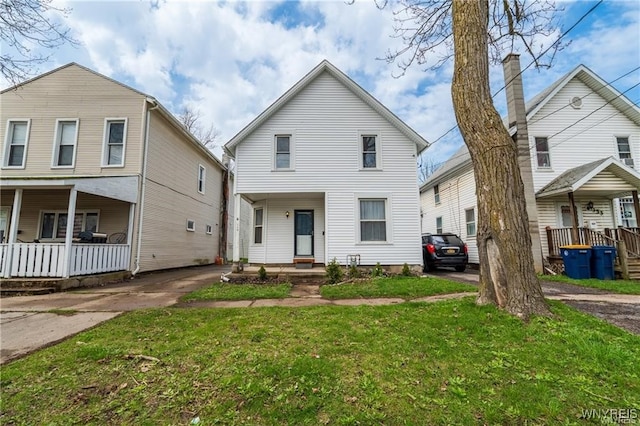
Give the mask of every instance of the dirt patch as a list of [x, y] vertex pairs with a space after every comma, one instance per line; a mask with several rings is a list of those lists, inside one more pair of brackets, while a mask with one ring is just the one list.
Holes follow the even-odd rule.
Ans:
[[565, 300], [564, 303], [577, 309], [583, 312], [597, 317], [635, 334], [640, 335], [640, 305], [636, 304], [611, 303], [603, 302], [577, 301]]

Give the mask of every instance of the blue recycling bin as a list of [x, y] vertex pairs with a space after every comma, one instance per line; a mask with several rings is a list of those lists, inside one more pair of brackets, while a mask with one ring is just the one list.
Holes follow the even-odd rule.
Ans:
[[565, 267], [565, 272], [568, 277], [576, 279], [586, 279], [591, 278], [591, 259], [592, 251], [591, 246], [585, 245], [568, 245], [566, 246], [561, 246], [560, 249]]
[[614, 265], [616, 254], [616, 248], [612, 246], [592, 246], [591, 265], [591, 277], [603, 280], [613, 280], [615, 276], [614, 271]]

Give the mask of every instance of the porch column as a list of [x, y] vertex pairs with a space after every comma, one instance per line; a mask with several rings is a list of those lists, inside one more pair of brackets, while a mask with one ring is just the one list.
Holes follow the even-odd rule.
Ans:
[[134, 224], [136, 203], [130, 203], [129, 218], [127, 230], [127, 241], [128, 249], [127, 260], [128, 270], [132, 270], [131, 254], [133, 249], [132, 245], [133, 237], [133, 230]]
[[23, 193], [23, 189], [14, 189], [14, 196], [10, 226], [10, 231], [7, 240], [8, 245], [7, 250], [2, 268], [3, 274], [3, 278], [10, 278], [13, 258], [13, 252], [14, 244], [17, 239], [18, 230], [20, 213]]
[[67, 222], [65, 240], [65, 259], [63, 267], [63, 278], [69, 278], [71, 267], [71, 254], [73, 234], [77, 196], [77, 189], [73, 186], [70, 190], [69, 203], [67, 213]]
[[633, 190], [632, 193], [633, 203], [635, 212], [636, 224], [639, 228], [640, 226], [640, 204], [637, 190]]
[[572, 244], [578, 244], [579, 240], [578, 233], [578, 220], [576, 208], [575, 208], [573, 192], [568, 192], [570, 211], [572, 219], [572, 229], [571, 233], [572, 237]]
[[239, 272], [240, 254], [240, 223], [241, 195], [236, 193], [234, 196], [234, 207], [233, 240], [233, 257], [232, 272]]

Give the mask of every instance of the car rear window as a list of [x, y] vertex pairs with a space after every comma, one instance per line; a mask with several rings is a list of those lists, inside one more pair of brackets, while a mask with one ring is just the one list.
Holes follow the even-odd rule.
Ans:
[[457, 245], [463, 245], [463, 243], [457, 236], [453, 235], [433, 235], [432, 238], [434, 243], [438, 244]]

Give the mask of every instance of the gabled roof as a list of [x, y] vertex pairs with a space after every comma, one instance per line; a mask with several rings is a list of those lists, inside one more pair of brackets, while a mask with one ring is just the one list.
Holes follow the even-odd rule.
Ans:
[[[536, 113], [565, 86], [573, 79], [577, 78], [593, 91], [631, 120], [640, 126], [640, 109], [625, 96], [610, 85], [587, 67], [581, 64], [557, 80], [530, 100], [526, 106], [526, 116], [528, 123], [532, 120]], [[422, 184], [419, 191], [423, 192], [471, 163], [471, 157], [465, 144]], [[511, 135], [515, 135], [515, 125], [509, 129]], [[507, 125], [507, 118], [505, 117], [502, 122]]]
[[223, 147], [231, 156], [235, 156], [235, 150], [237, 145], [276, 113], [286, 104], [297, 95], [319, 76], [324, 72], [326, 72], [336, 79], [368, 105], [381, 115], [402, 133], [417, 145], [419, 152], [428, 147], [429, 143], [359, 85], [327, 60], [324, 60], [313, 69], [280, 97], [237, 134]]
[[42, 74], [11, 87], [0, 91], [0, 94], [15, 90], [32, 82], [55, 73], [66, 68], [75, 67], [79, 68], [94, 75], [118, 85], [139, 95], [145, 98], [147, 102], [157, 107], [158, 112], [175, 128], [197, 148], [201, 152], [217, 163], [222, 169], [226, 168], [219, 159], [179, 122], [175, 116], [168, 110], [155, 98], [147, 94], [111, 78], [79, 64], [72, 62]]
[[54, 69], [39, 75], [35, 77], [25, 81], [17, 84], [4, 90], [0, 91], [0, 94], [17, 89], [32, 82], [40, 79], [47, 76], [55, 73], [63, 69], [71, 67], [77, 67], [95, 75], [101, 78], [108, 80], [112, 82], [136, 93], [142, 96], [151, 97], [151, 96], [145, 93], [131, 87], [116, 80], [99, 73], [91, 69], [81, 65], [75, 62], [72, 62]]
[[629, 167], [624, 165], [619, 161], [612, 157], [602, 159], [591, 162], [566, 171], [550, 182], [536, 193], [536, 198], [541, 198], [573, 192], [576, 192], [588, 182], [605, 170], [613, 174], [627, 185], [626, 189], [619, 187], [615, 190], [608, 188], [605, 190], [610, 199], [616, 198], [627, 195], [631, 191], [640, 187], [640, 173]]

